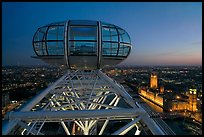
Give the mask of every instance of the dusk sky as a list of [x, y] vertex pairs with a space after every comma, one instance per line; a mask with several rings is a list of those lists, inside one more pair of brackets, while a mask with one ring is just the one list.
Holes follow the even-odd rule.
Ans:
[[202, 2], [122, 2], [47, 2], [2, 2], [2, 65], [21, 65], [42, 64], [42, 61], [29, 57], [35, 55], [32, 45], [33, 36], [39, 27], [52, 23], [62, 21], [79, 19], [104, 21], [118, 26], [126, 30], [130, 36], [133, 46], [130, 56], [121, 64], [136, 65], [202, 65]]

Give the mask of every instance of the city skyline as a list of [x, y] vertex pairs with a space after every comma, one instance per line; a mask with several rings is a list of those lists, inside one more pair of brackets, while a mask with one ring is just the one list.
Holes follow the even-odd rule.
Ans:
[[[180, 135], [202, 135], [202, 78], [202, 67], [190, 66], [173, 66], [171, 67], [154, 67], [154, 71], [158, 73], [153, 73], [149, 71], [149, 67], [109, 68], [104, 69], [103, 72], [105, 74], [123, 87], [130, 96], [146, 111], [152, 120], [159, 120], [166, 127], [162, 126], [167, 135], [173, 134]], [[20, 67], [12, 66], [5, 67], [2, 70], [3, 75], [2, 80], [2, 88], [3, 92], [2, 97], [2, 119], [6, 120], [5, 114], [13, 110], [24, 103], [28, 99], [34, 95], [45, 91], [53, 85], [49, 84], [65, 74], [62, 72], [67, 70], [59, 67], [41, 66], [18, 66]], [[109, 85], [103, 85], [93, 84], [102, 88], [104, 90], [98, 90], [98, 87], [92, 88], [100, 92], [110, 92], [106, 95], [112, 95], [110, 90]], [[42, 112], [42, 108], [38, 106], [46, 106], [44, 97], [42, 104], [40, 103], [34, 107], [32, 113], [38, 112]], [[143, 128], [141, 134], [148, 135], [152, 133], [146, 133], [147, 128]], [[58, 93], [57, 95], [60, 96], [59, 90], [61, 85], [65, 85], [60, 82], [60, 86], [56, 86]], [[77, 93], [80, 94], [85, 92], [81, 86]], [[55, 134], [66, 134], [62, 130], [58, 130]], [[50, 129], [46, 129], [46, 133], [52, 133]], [[21, 134], [26, 134], [27, 132], [20, 130]], [[75, 81], [74, 87], [78, 88], [77, 84]], [[69, 131], [73, 131], [70, 126], [68, 126]], [[43, 127], [39, 133], [44, 133]], [[115, 127], [113, 126], [107, 126], [107, 132], [109, 127]], [[91, 90], [87, 90], [85, 93], [89, 92]], [[124, 104], [121, 102], [117, 104], [123, 104], [121, 108]], [[63, 112], [69, 112], [69, 109]], [[128, 108], [130, 106], [127, 106], [123, 109]], [[19, 133], [18, 129], [15, 134]], [[156, 74], [152, 78], [152, 74]], [[41, 125], [46, 127], [47, 121], [45, 125]], [[71, 134], [75, 134], [74, 132], [70, 132]], [[60, 101], [64, 98], [60, 98], [59, 103]], [[109, 103], [109, 100], [104, 102]], [[63, 106], [66, 106], [65, 101]], [[115, 123], [113, 124], [118, 125], [119, 123]], [[45, 87], [47, 89], [42, 91]], [[53, 96], [53, 89], [51, 93]], [[92, 94], [93, 97], [96, 94]], [[132, 99], [126, 99], [130, 101]], [[107, 109], [111, 111], [111, 108]], [[113, 110], [118, 110], [118, 108]], [[100, 128], [100, 123], [98, 123]], [[28, 117], [26, 116], [22, 118]]]
[[41, 60], [33, 59], [29, 56], [35, 56], [32, 45], [33, 36], [38, 27], [54, 22], [63, 21], [71, 19], [82, 19], [103, 21], [115, 24], [127, 30], [132, 40], [133, 47], [129, 57], [125, 61], [120, 64], [123, 65], [202, 65], [202, 3], [200, 2], [155, 2], [154, 3], [150, 2], [96, 2], [62, 2], [58, 3], [46, 2], [2, 2], [2, 65], [20, 65], [43, 64]]

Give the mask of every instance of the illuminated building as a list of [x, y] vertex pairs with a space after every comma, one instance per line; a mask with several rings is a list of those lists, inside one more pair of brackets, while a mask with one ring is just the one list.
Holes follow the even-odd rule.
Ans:
[[188, 96], [185, 97], [187, 98], [182, 97], [178, 95], [174, 97], [172, 96], [171, 92], [166, 92], [164, 97], [165, 99], [164, 98], [164, 103], [163, 107], [165, 111], [183, 111], [187, 110], [193, 112], [197, 111], [197, 102], [196, 97], [197, 99], [196, 94], [196, 89], [189, 89]]
[[160, 93], [163, 93], [164, 91], [164, 86], [160, 86]]
[[184, 101], [173, 100], [172, 103], [172, 109], [171, 107], [172, 111], [180, 111], [187, 110], [188, 106], [188, 102]]
[[195, 112], [197, 110], [197, 106], [196, 108], [197, 104], [197, 97], [196, 92], [197, 94], [196, 90], [197, 91], [196, 89], [189, 89], [189, 95], [188, 93], [189, 99], [189, 111], [191, 111]]
[[197, 111], [197, 102], [196, 89], [189, 89], [188, 96], [184, 96], [178, 95], [174, 96], [172, 91], [170, 90], [164, 91], [164, 86], [160, 86], [159, 93], [157, 87], [158, 87], [157, 82], [157, 75], [153, 73], [152, 72], [150, 79], [150, 88], [142, 88], [139, 90], [139, 94], [147, 99], [151, 100], [151, 101], [160, 106], [163, 107], [164, 111], [184, 111], [186, 110], [194, 112]]
[[156, 89], [157, 87], [158, 89], [158, 82], [157, 75], [154, 73], [152, 73], [150, 79], [150, 88]]
[[172, 101], [173, 99], [172, 92], [164, 92], [163, 106], [163, 110], [169, 112], [167, 111], [172, 111]]
[[151, 91], [152, 90], [146, 89], [148, 90], [144, 89], [140, 89], [139, 94], [148, 99], [152, 101], [158, 105], [162, 107], [163, 107], [163, 97], [161, 95]]

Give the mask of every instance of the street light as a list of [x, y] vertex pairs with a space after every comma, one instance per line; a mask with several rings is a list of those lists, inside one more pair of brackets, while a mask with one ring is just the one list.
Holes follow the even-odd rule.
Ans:
[[175, 97], [178, 99], [181, 97], [177, 96]]

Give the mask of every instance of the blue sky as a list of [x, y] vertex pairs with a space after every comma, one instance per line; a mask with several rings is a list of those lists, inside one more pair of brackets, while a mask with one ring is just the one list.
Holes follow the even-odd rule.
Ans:
[[2, 2], [2, 65], [15, 65], [19, 64], [21, 65], [42, 64], [42, 62], [29, 57], [35, 55], [32, 45], [32, 39], [37, 28], [50, 23], [61, 21], [78, 19], [95, 20], [103, 21], [117, 25], [126, 30], [129, 34], [131, 38], [133, 46], [131, 54], [122, 64], [139, 65], [202, 65], [202, 2], [123, 2], [49, 2]]

